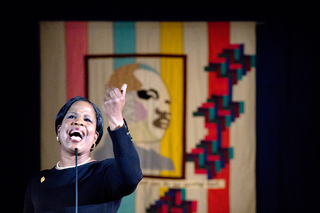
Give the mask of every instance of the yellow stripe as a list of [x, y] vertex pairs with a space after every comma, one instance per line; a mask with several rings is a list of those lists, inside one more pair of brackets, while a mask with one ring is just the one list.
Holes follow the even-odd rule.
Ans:
[[183, 33], [182, 22], [161, 22], [160, 24], [161, 40], [161, 44], [160, 49], [162, 54], [182, 54], [183, 50]]
[[[183, 133], [182, 129], [183, 121], [183, 83], [183, 60], [179, 58], [165, 58], [161, 60], [161, 76], [168, 89], [171, 100], [171, 116], [170, 125], [165, 134], [161, 143], [161, 155], [171, 158], [175, 167], [175, 171], [165, 171], [161, 172], [161, 176], [180, 177], [182, 174], [183, 141]], [[181, 22], [162, 22], [160, 25], [161, 38], [160, 50], [162, 54], [183, 54], [183, 28]]]

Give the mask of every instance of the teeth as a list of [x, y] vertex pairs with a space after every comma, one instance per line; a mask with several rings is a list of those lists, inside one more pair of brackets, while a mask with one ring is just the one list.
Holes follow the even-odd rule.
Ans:
[[83, 137], [83, 133], [81, 131], [77, 130], [73, 130], [68, 134], [70, 135], [79, 134], [82, 139]]
[[72, 136], [71, 137], [72, 141], [78, 141], [78, 142], [82, 140], [80, 137]]

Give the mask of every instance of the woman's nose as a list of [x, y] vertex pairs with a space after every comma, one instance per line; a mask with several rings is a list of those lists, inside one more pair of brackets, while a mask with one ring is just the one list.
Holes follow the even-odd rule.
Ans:
[[74, 125], [78, 125], [83, 126], [84, 125], [82, 120], [81, 119], [77, 119], [74, 121]]

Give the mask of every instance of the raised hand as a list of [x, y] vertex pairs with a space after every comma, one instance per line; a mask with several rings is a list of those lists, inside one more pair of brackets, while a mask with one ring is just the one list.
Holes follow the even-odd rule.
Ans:
[[112, 130], [116, 129], [117, 126], [122, 126], [124, 122], [123, 120], [122, 111], [124, 107], [125, 103], [125, 98], [127, 86], [127, 84], [123, 84], [120, 91], [118, 88], [110, 86], [107, 87], [105, 93], [105, 97], [102, 106], [104, 112], [108, 120], [111, 131]]

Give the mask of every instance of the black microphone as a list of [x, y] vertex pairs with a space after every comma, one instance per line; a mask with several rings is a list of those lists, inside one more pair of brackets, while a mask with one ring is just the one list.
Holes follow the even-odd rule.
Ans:
[[75, 169], [76, 173], [75, 188], [75, 212], [78, 213], [78, 169], [77, 160], [78, 152], [78, 148], [75, 148]]

